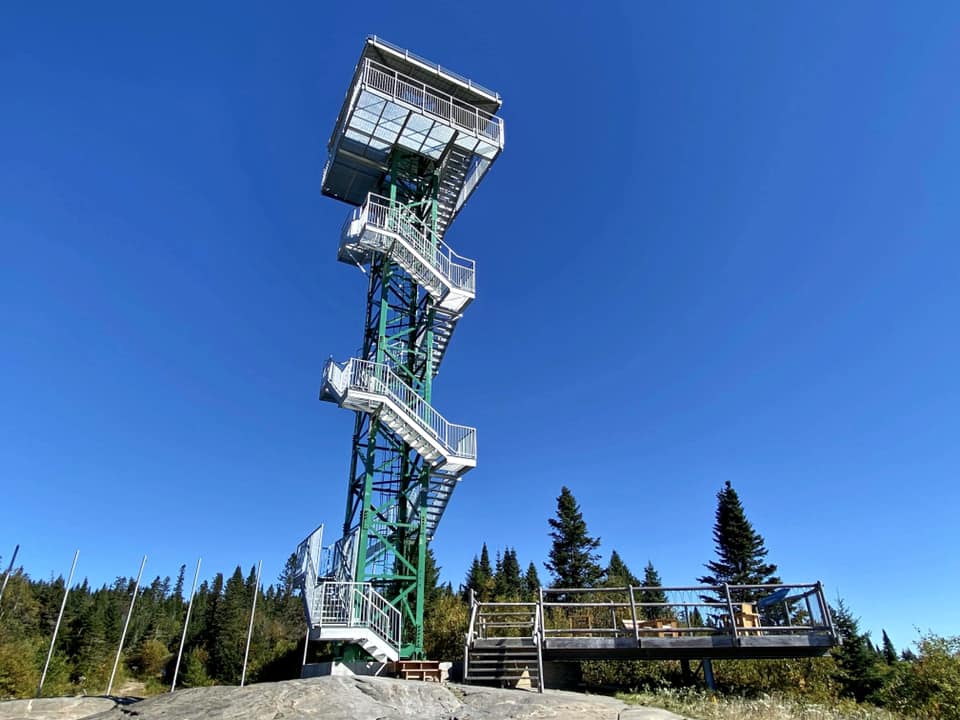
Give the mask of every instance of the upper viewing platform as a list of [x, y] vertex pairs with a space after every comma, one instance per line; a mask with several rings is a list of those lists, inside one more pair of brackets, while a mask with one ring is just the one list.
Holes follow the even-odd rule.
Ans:
[[391, 153], [398, 147], [437, 162], [440, 174], [441, 231], [449, 224], [502, 149], [504, 142], [503, 120], [495, 115], [501, 104], [499, 95], [455, 73], [373, 36], [367, 39], [328, 146], [328, 159], [324, 172], [322, 186], [323, 193], [354, 205], [362, 204], [370, 192], [376, 192], [389, 169]]

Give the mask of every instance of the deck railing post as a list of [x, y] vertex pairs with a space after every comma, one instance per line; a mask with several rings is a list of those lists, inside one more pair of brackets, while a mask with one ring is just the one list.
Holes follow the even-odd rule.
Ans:
[[543, 694], [544, 688], [544, 676], [542, 650], [544, 641], [544, 632], [543, 601], [542, 588], [539, 588], [539, 595], [540, 600], [535, 609], [534, 630], [534, 638], [537, 650], [538, 676], [538, 692]]
[[826, 602], [821, 581], [816, 581], [816, 590], [824, 621], [829, 629], [831, 635], [835, 640], [837, 637], [837, 633], [829, 607]]
[[739, 635], [736, 623], [736, 617], [730, 592], [729, 586], [727, 583], [723, 583], [723, 587], [726, 599], [727, 606], [730, 618], [734, 641], [739, 640]]
[[634, 589], [632, 585], [628, 586], [631, 609], [631, 615], [635, 638], [638, 648], [640, 643], [639, 629], [637, 619], [637, 612], [634, 593]]

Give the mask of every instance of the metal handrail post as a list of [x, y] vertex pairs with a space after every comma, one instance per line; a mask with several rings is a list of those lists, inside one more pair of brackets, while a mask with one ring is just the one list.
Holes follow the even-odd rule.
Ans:
[[823, 614], [824, 619], [830, 632], [832, 637], [836, 640], [837, 638], [837, 633], [829, 607], [825, 599], [825, 598], [821, 581], [817, 581], [815, 584], [818, 598]]
[[636, 643], [639, 648], [640, 640], [639, 629], [637, 619], [637, 615], [633, 585], [628, 586], [631, 610], [631, 615]]
[[542, 647], [544, 640], [544, 634], [543, 630], [544, 622], [542, 612], [542, 587], [540, 590], [540, 603], [535, 607], [534, 624], [534, 635], [537, 651], [538, 675], [538, 692], [542, 694], [545, 688], [545, 683], [543, 665]]
[[725, 593], [728, 610], [730, 617], [731, 624], [733, 635], [733, 639], [738, 642], [739, 638], [739, 635], [736, 623], [736, 618], [728, 583], [723, 583], [723, 588]]

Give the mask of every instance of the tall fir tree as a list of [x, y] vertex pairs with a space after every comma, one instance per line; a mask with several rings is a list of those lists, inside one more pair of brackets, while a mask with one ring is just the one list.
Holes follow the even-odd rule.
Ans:
[[508, 547], [500, 560], [495, 578], [494, 596], [499, 601], [520, 601], [522, 593], [522, 580], [516, 551]]
[[600, 544], [600, 539], [590, 536], [579, 506], [570, 490], [565, 485], [557, 499], [557, 516], [548, 520], [551, 529], [552, 545], [546, 567], [554, 576], [553, 587], [567, 588], [590, 587], [596, 586], [603, 576], [603, 571], [598, 563], [600, 557], [596, 551]]
[[[666, 603], [668, 598], [661, 588], [662, 584], [661, 577], [649, 559], [644, 570], [644, 577], [642, 583], [643, 588], [638, 596], [641, 603]], [[666, 619], [672, 616], [672, 611], [669, 607], [643, 606], [642, 611], [642, 616], [649, 620]]]
[[535, 564], [531, 562], [523, 576], [522, 583], [523, 600], [529, 602], [537, 600], [539, 595], [539, 591], [541, 584]]
[[[713, 535], [717, 559], [706, 563], [709, 574], [699, 577], [698, 582], [708, 585], [754, 585], [779, 583], [780, 579], [776, 575], [777, 565], [765, 562], [767, 551], [764, 540], [747, 518], [738, 494], [727, 480], [724, 487], [717, 495], [717, 505]], [[731, 599], [736, 603], [752, 602], [768, 593], [762, 590], [742, 590], [731, 590]], [[710, 601], [722, 600], [726, 598], [704, 597]]]
[[841, 599], [837, 607], [832, 613], [837, 633], [841, 640], [841, 645], [831, 651], [839, 668], [834, 678], [839, 682], [842, 694], [853, 698], [858, 702], [863, 702], [882, 686], [882, 679], [879, 668], [881, 660], [874, 648], [868, 633], [861, 633], [859, 626], [859, 621]]
[[487, 602], [492, 600], [494, 589], [494, 578], [487, 546], [484, 542], [479, 559], [475, 556], [466, 578], [464, 593], [464, 598], [466, 601], [472, 588], [476, 599], [481, 602]]
[[604, 573], [604, 586], [609, 587], [617, 587], [638, 586], [640, 583], [639, 579], [635, 576], [623, 560], [617, 551], [613, 549], [607, 567]]
[[898, 656], [894, 646], [885, 629], [882, 629], [882, 655], [886, 664], [891, 665], [895, 664], [897, 662]]

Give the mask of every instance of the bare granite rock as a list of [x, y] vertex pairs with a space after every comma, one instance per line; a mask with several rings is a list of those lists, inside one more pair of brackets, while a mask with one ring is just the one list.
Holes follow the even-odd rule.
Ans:
[[45, 698], [0, 702], [0, 720], [78, 720], [102, 713], [116, 706], [116, 702], [112, 699], [100, 697], [71, 697], [67, 698]]
[[630, 707], [613, 698], [558, 691], [537, 692], [397, 680], [389, 678], [355, 676], [329, 677], [257, 684], [242, 688], [230, 686], [188, 689], [149, 698], [133, 704], [119, 705], [107, 698], [70, 698], [0, 703], [0, 720], [170, 720], [295, 720], [315, 718], [326, 720], [574, 720], [681, 720], [679, 716], [652, 708]]

